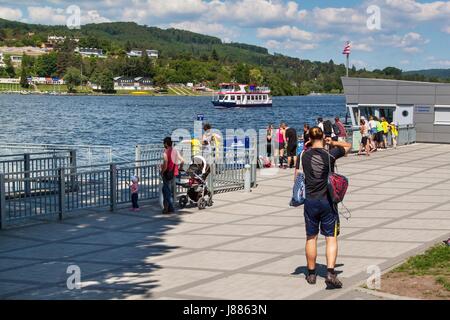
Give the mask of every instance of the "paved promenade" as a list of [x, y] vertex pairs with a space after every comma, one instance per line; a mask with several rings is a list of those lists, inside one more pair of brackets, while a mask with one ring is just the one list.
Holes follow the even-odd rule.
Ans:
[[[131, 213], [126, 208], [113, 214], [105, 210], [91, 211], [63, 221], [15, 229], [0, 231], [0, 299], [242, 299], [376, 299], [371, 295], [355, 290], [354, 286], [368, 277], [367, 268], [376, 264], [384, 271], [405, 259], [450, 236], [450, 145], [417, 144], [375, 154], [369, 158], [350, 156], [340, 161], [339, 171], [350, 178], [350, 188], [345, 204], [351, 210], [352, 218], [341, 222], [340, 252], [337, 269], [344, 284], [344, 289], [327, 291], [322, 276], [316, 286], [309, 286], [304, 279], [305, 268], [304, 247], [305, 235], [302, 209], [288, 208], [293, 178], [293, 170], [283, 170], [272, 176], [260, 175], [257, 187], [250, 194], [240, 191], [216, 195], [214, 207], [201, 212], [196, 209], [187, 209], [172, 217], [162, 216], [154, 205], [146, 205], [140, 213]], [[67, 290], [66, 281], [69, 276], [66, 272], [68, 265], [78, 265], [81, 270], [82, 290]], [[324, 241], [322, 236], [319, 245], [319, 274], [325, 276]]]

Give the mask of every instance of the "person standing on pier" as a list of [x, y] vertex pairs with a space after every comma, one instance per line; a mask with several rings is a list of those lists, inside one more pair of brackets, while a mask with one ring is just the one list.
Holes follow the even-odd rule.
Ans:
[[[308, 272], [306, 279], [309, 284], [315, 284], [317, 279], [316, 270], [317, 246], [318, 236], [319, 232], [326, 237], [326, 250], [327, 268], [328, 272], [325, 281], [327, 288], [332, 289], [341, 288], [342, 284], [338, 279], [335, 271], [335, 267], [338, 251], [337, 237], [340, 231], [339, 224], [339, 215], [336, 207], [333, 203], [328, 192], [328, 177], [330, 170], [334, 172], [335, 161], [344, 156], [350, 151], [351, 147], [350, 143], [339, 141], [333, 141], [330, 137], [324, 138], [324, 132], [318, 127], [314, 127], [309, 130], [310, 148], [302, 154], [302, 159], [297, 162], [297, 166], [296, 175], [299, 171], [299, 163], [302, 162], [302, 167], [305, 177], [306, 195], [304, 205], [304, 212], [306, 232], [307, 237], [306, 244], [306, 255]], [[327, 144], [329, 147], [329, 152], [324, 148]]]
[[163, 214], [173, 213], [175, 212], [174, 205], [173, 193], [174, 185], [174, 181], [175, 177], [179, 175], [178, 168], [178, 162], [182, 166], [184, 160], [176, 149], [173, 148], [173, 143], [171, 137], [166, 137], [163, 141], [165, 149], [163, 157], [164, 158], [163, 163], [161, 166], [161, 174], [163, 183], [162, 194], [163, 192], [164, 205]]
[[133, 176], [131, 179], [132, 182], [130, 186], [131, 195], [132, 207], [131, 211], [135, 211], [134, 212], [141, 210], [139, 208], [138, 202], [139, 186], [139, 179], [137, 176]]
[[342, 122], [341, 122], [339, 117], [335, 117], [335, 122], [333, 126], [334, 131], [338, 138], [338, 141], [343, 141], [345, 142], [347, 138], [347, 132]]
[[297, 151], [298, 141], [297, 132], [295, 128], [289, 127], [287, 127], [285, 133], [286, 140], [287, 144], [287, 159], [289, 168], [293, 169], [296, 165], [297, 159]]
[[271, 163], [273, 163], [273, 152], [272, 147], [273, 129], [274, 129], [272, 124], [269, 124], [266, 131], [267, 152], [267, 156]]
[[279, 159], [279, 168], [282, 168], [284, 163], [285, 152], [286, 144], [285, 127], [286, 127], [285, 123], [281, 123], [279, 127], [276, 131], [276, 138], [278, 145], [278, 153], [277, 155]]

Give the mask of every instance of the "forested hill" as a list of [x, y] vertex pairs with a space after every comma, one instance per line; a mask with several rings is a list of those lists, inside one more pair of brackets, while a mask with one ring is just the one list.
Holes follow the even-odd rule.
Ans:
[[[275, 95], [307, 94], [311, 92], [326, 92], [339, 93], [342, 89], [340, 77], [345, 75], [345, 65], [336, 64], [331, 60], [327, 62], [308, 61], [279, 54], [270, 54], [266, 48], [242, 43], [224, 43], [218, 38], [182, 30], [151, 27], [130, 22], [118, 22], [84, 25], [78, 30], [71, 30], [63, 26], [51, 26], [28, 24], [0, 19], [0, 46], [40, 46], [47, 41], [47, 37], [53, 35], [79, 39], [77, 46], [103, 49], [108, 59], [81, 59], [74, 54], [75, 44], [65, 43], [47, 57], [27, 58], [25, 65], [26, 71], [15, 70], [16, 74], [23, 73], [30, 75], [49, 76], [53, 75], [64, 76], [68, 70], [83, 67], [83, 74], [87, 80], [94, 80], [110, 78], [114, 76], [151, 76], [158, 85], [163, 86], [168, 83], [204, 83], [214, 87], [220, 82], [233, 81], [245, 83], [251, 82], [269, 85]], [[375, 71], [358, 70], [353, 67], [350, 76], [393, 78], [437, 81], [440, 79], [419, 75], [404, 75], [401, 70], [392, 67]], [[140, 59], [126, 57], [126, 52], [132, 49], [155, 49], [160, 51], [160, 58], [150, 64], [147, 56]], [[5, 70], [0, 70], [0, 74], [5, 74]]]
[[428, 77], [433, 77], [445, 79], [450, 79], [450, 69], [428, 69], [426, 70], [409, 71], [403, 73], [405, 74], [408, 75], [422, 75]]

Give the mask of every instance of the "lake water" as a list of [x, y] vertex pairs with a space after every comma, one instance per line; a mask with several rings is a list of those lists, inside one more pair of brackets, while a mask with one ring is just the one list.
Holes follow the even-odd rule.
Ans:
[[161, 143], [162, 138], [178, 128], [193, 130], [193, 122], [199, 114], [203, 114], [206, 120], [218, 129], [257, 129], [265, 128], [269, 122], [277, 124], [283, 121], [299, 130], [307, 123], [314, 124], [317, 117], [333, 117], [337, 115], [344, 119], [346, 112], [344, 96], [273, 97], [273, 108], [214, 109], [210, 101], [211, 97], [173, 97], [87, 96], [49, 96], [27, 95], [0, 95], [1, 121], [0, 142], [62, 144], [81, 144], [112, 145], [115, 154], [133, 158], [135, 144]]

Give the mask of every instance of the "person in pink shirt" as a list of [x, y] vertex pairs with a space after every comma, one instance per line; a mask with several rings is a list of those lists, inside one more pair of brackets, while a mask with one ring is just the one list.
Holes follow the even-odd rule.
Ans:
[[138, 202], [139, 184], [139, 179], [137, 176], [133, 176], [131, 179], [132, 182], [130, 186], [131, 196], [132, 206], [131, 211], [135, 211], [134, 212], [141, 210], [139, 208]]

